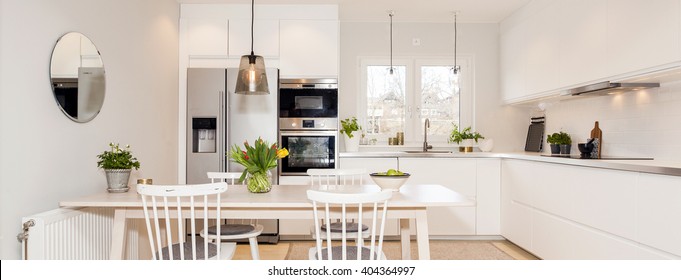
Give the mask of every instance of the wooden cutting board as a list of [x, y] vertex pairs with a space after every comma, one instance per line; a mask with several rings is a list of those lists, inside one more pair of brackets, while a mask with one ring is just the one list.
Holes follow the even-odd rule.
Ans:
[[597, 152], [597, 157], [600, 158], [601, 158], [601, 153], [603, 142], [602, 135], [602, 131], [599, 127], [599, 122], [597, 121], [596, 120], [594, 128], [591, 131], [590, 138], [594, 139], [598, 139]]

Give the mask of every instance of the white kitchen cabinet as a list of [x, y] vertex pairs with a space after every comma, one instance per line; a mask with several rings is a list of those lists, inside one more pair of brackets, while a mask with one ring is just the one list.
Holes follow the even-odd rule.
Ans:
[[501, 22], [500, 47], [500, 74], [503, 101], [507, 103], [518, 103], [543, 97], [556, 96], [563, 90], [571, 87], [609, 80], [617, 81], [629, 77], [678, 66], [681, 60], [681, 0], [648, 1], [644, 0], [577, 0], [573, 1], [533, 1]]
[[339, 26], [337, 20], [280, 20], [280, 76], [283, 78], [303, 78], [338, 77], [339, 43]]
[[606, 44], [607, 36], [607, 17], [603, 16], [607, 13], [607, 0], [574, 0], [572, 1], [560, 1], [559, 26], [557, 34], [560, 40], [559, 63], [560, 80], [559, 87], [563, 87], [601, 79], [607, 76]]
[[525, 58], [526, 60], [526, 91], [528, 94], [539, 93], [553, 89], [560, 83], [559, 66], [559, 61], [560, 37], [558, 15], [560, 11], [558, 1], [554, 1], [543, 9], [538, 12], [527, 20], [527, 34], [524, 51], [528, 54]]
[[553, 259], [681, 259], [681, 181], [681, 177], [659, 175], [532, 161], [504, 159], [502, 163], [502, 209], [501, 232], [503, 236], [541, 258]]
[[[254, 46], [253, 46], [255, 54], [266, 58], [279, 56], [279, 20], [268, 20], [260, 19], [254, 21], [254, 34], [253, 38]], [[249, 54], [251, 50], [251, 19], [233, 19], [229, 21], [229, 55], [238, 57]]]
[[681, 177], [649, 174], [640, 174], [636, 187], [636, 212], [635, 219], [638, 231], [638, 240], [642, 243], [681, 256]]
[[476, 159], [476, 235], [500, 235], [501, 195], [501, 191], [500, 187], [501, 181], [501, 159]]
[[681, 27], [678, 22], [681, 17], [679, 6], [681, 1], [675, 0], [658, 0], [654, 1], [642, 0], [608, 0], [607, 15], [607, 62], [609, 75], [615, 75], [639, 70], [681, 60], [679, 51], [681, 37]]
[[187, 42], [187, 52], [189, 56], [228, 56], [229, 26], [229, 22], [227, 19], [217, 18], [192, 18], [187, 20]]
[[[410, 173], [411, 175], [407, 184], [440, 184], [461, 194], [468, 197], [475, 198], [476, 194], [476, 159], [432, 158], [403, 158], [399, 159], [400, 170]], [[429, 233], [431, 236], [464, 235], [476, 235], [476, 211], [475, 207], [430, 207], [427, 212], [428, 218]]]
[[524, 50], [525, 46], [525, 39], [527, 31], [527, 27], [525, 23], [521, 23], [500, 34], [500, 64], [502, 96], [505, 101], [509, 103], [519, 99], [523, 99], [523, 95], [527, 92], [525, 83], [526, 77], [526, 57], [528, 53]]

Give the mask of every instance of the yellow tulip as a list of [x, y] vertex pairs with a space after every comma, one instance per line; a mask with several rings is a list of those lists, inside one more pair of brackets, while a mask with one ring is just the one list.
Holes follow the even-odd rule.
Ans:
[[280, 159], [286, 157], [289, 153], [287, 149], [285, 148], [283, 148], [277, 151], [277, 157]]

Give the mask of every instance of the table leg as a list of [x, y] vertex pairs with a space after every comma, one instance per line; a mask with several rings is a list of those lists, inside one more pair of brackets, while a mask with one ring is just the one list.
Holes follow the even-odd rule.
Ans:
[[401, 250], [402, 256], [402, 260], [411, 260], [410, 239], [410, 223], [409, 225], [410, 220], [408, 219], [401, 219], [399, 220], [400, 228]]
[[417, 230], [416, 234], [419, 260], [430, 260], [429, 239], [428, 227], [427, 222], [427, 215], [426, 208], [422, 210], [417, 210], [415, 214], [416, 230]]
[[126, 238], [126, 208], [116, 208], [114, 214], [114, 218], [113, 223], [111, 247], [110, 252], [110, 260], [122, 260], [124, 255]]

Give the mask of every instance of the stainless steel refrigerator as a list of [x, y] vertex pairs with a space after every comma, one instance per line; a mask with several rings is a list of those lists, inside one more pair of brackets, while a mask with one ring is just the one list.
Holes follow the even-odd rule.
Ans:
[[[251, 143], [259, 137], [271, 143], [277, 142], [278, 132], [278, 69], [269, 67], [266, 71], [268, 84], [270, 95], [238, 95], [234, 93], [238, 70], [237, 68], [222, 69], [218, 68], [189, 68], [187, 74], [187, 168], [186, 172], [187, 184], [208, 183], [207, 172], [243, 172], [243, 167], [229, 160], [228, 152], [235, 143], [243, 148], [244, 141]], [[278, 220], [258, 220], [265, 228], [258, 241], [274, 243], [278, 242]], [[278, 184], [278, 175], [275, 167], [273, 171], [273, 184]]]

